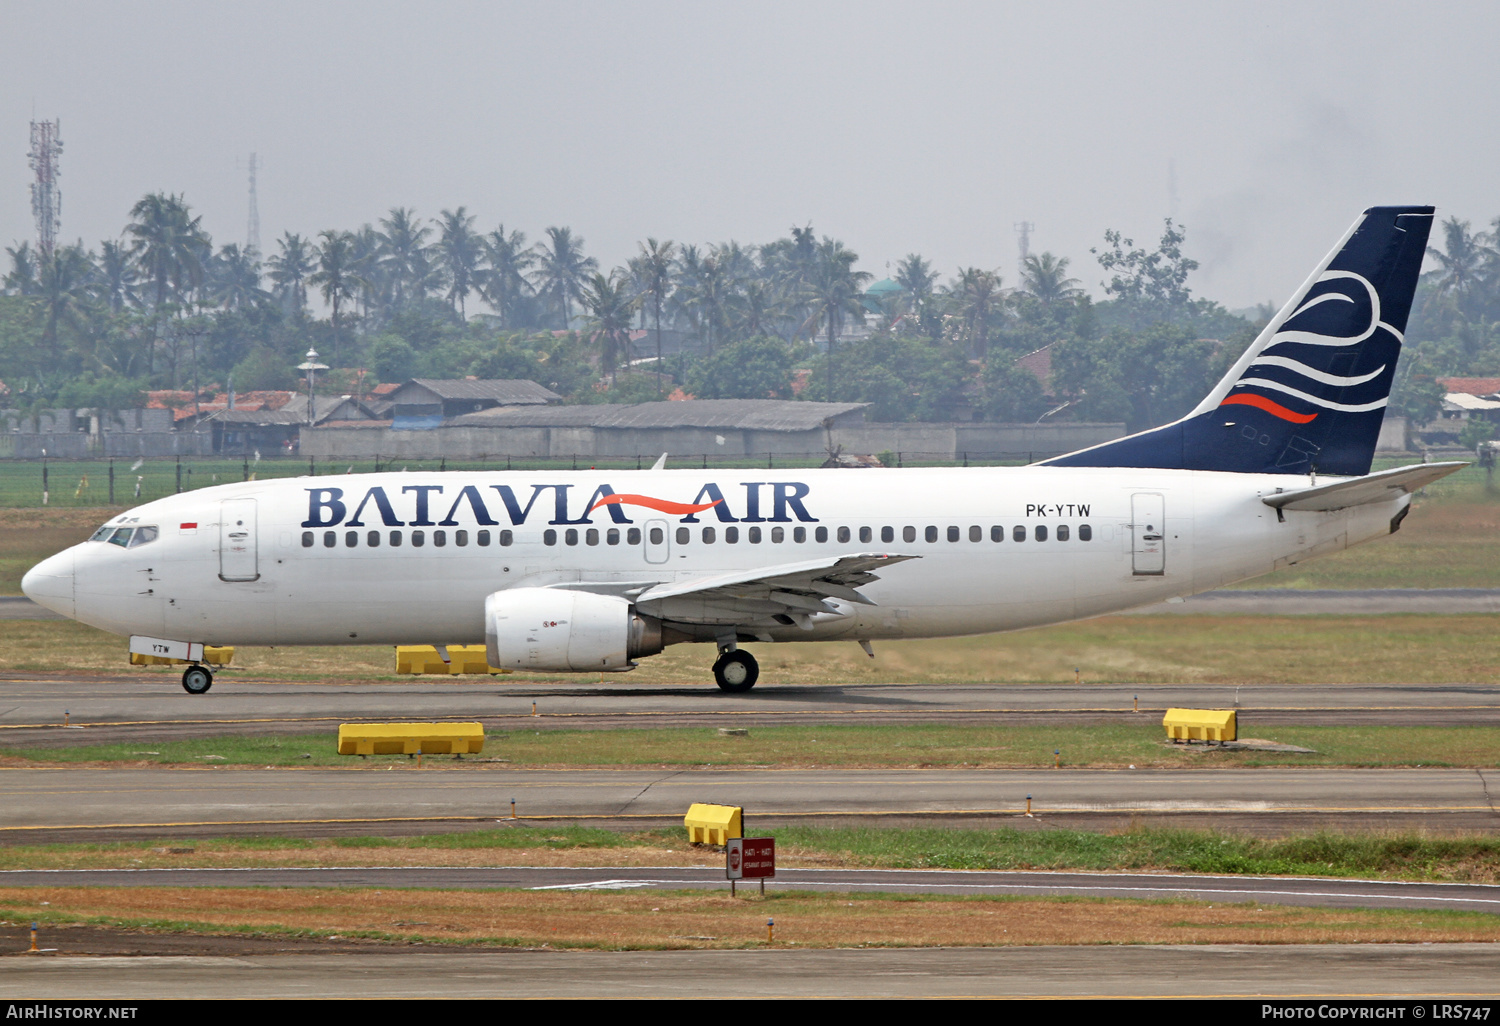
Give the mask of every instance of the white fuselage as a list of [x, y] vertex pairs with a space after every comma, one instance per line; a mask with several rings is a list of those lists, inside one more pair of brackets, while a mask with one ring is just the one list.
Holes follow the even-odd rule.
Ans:
[[[109, 632], [220, 645], [473, 644], [485, 641], [485, 597], [498, 590], [589, 582], [673, 582], [844, 554], [882, 552], [921, 557], [884, 568], [862, 591], [874, 605], [849, 605], [847, 615], [764, 632], [775, 641], [931, 637], [1003, 631], [1093, 616], [1218, 587], [1389, 533], [1408, 496], [1331, 512], [1276, 512], [1260, 496], [1305, 485], [1308, 479], [1196, 471], [1024, 467], [980, 469], [410, 473], [297, 478], [219, 486], [165, 498], [131, 510], [110, 525], [156, 527], [156, 538], [131, 547], [96, 539], [56, 555], [28, 573], [24, 589], [44, 605]], [[724, 501], [691, 517], [622, 502], [586, 510], [609, 493], [653, 496], [668, 505]]]

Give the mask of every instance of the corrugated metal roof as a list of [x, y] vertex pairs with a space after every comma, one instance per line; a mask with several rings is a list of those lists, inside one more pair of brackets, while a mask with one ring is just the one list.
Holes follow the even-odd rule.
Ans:
[[537, 408], [500, 408], [467, 414], [453, 419], [454, 425], [528, 427], [583, 426], [605, 429], [670, 429], [674, 428], [739, 429], [777, 431], [807, 431], [823, 427], [828, 420], [863, 410], [868, 403], [823, 403], [782, 400], [695, 400]]
[[413, 398], [409, 393], [416, 386], [444, 400], [490, 400], [505, 404], [543, 404], [560, 400], [561, 396], [536, 382], [525, 379], [491, 379], [487, 380], [449, 379], [414, 379], [385, 397], [399, 404], [411, 403]]

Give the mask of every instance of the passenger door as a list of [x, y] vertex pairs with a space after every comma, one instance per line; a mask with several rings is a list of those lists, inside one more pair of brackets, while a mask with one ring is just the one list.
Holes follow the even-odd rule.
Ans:
[[255, 499], [225, 500], [221, 505], [219, 549], [220, 561], [219, 578], [227, 582], [252, 582], [258, 579], [257, 527], [256, 523], [257, 503]]
[[1131, 525], [1133, 574], [1138, 576], [1145, 575], [1164, 575], [1165, 557], [1165, 536], [1164, 497], [1157, 493], [1137, 493], [1132, 496], [1132, 520]]

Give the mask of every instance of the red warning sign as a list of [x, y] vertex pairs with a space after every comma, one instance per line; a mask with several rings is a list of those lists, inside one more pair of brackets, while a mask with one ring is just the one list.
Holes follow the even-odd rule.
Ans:
[[726, 878], [731, 880], [750, 879], [770, 879], [775, 877], [775, 838], [763, 837], [759, 838], [733, 838], [728, 840], [726, 846]]

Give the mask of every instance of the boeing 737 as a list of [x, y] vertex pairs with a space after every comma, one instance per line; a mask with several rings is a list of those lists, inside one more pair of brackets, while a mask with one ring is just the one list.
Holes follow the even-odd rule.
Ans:
[[107, 522], [87, 541], [49, 558], [26, 573], [22, 587], [35, 602], [84, 623], [130, 638], [130, 651], [187, 659], [182, 685], [194, 695], [208, 691], [214, 678], [201, 662], [204, 645], [486, 644], [490, 668], [543, 672], [624, 671], [673, 643], [712, 643], [719, 654], [712, 670], [719, 688], [740, 693], [755, 686], [759, 668], [744, 645], [846, 639], [872, 653], [874, 640], [979, 634], [1060, 623], [1214, 589], [1393, 533], [1407, 514], [1413, 491], [1465, 465], [1437, 462], [1369, 473], [1433, 216], [1432, 207], [1377, 207], [1365, 211], [1207, 396], [1177, 422], [1029, 466], [964, 469], [385, 473], [224, 484], [145, 503]]

